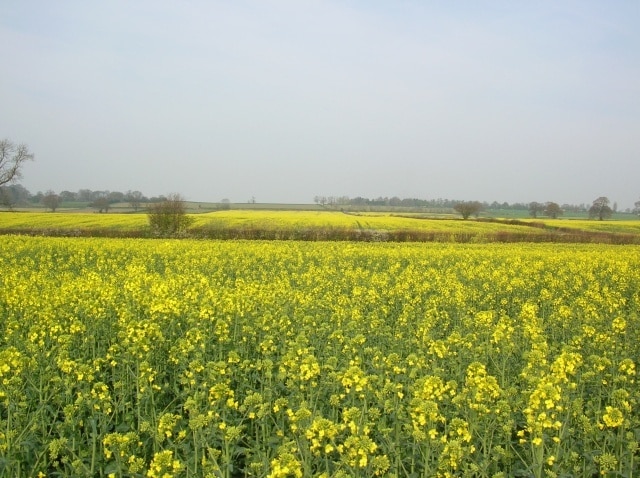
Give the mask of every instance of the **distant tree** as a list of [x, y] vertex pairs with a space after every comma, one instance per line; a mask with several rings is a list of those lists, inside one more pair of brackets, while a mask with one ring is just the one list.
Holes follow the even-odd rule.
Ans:
[[563, 211], [562, 210], [558, 204], [554, 202], [547, 202], [544, 209], [544, 213], [545, 215], [554, 219], [557, 219], [558, 216], [562, 215]]
[[148, 217], [150, 226], [153, 233], [160, 236], [170, 236], [182, 233], [186, 231], [192, 221], [190, 217], [186, 215], [186, 209], [183, 198], [178, 194], [169, 194], [163, 201], [150, 205], [147, 210]]
[[476, 201], [466, 201], [457, 203], [452, 207], [457, 212], [461, 214], [463, 219], [466, 220], [472, 215], [478, 215], [482, 208], [482, 204]]
[[219, 209], [224, 210], [229, 210], [231, 209], [230, 200], [226, 198], [225, 198], [221, 200], [219, 205]]
[[634, 206], [635, 206], [633, 210], [634, 213], [640, 216], [640, 200], [636, 202], [635, 201]]
[[137, 212], [141, 205], [142, 201], [144, 198], [142, 192], [135, 190], [137, 191], [128, 191], [125, 195], [125, 199], [133, 209]]
[[391, 197], [388, 202], [390, 206], [395, 206], [393, 207], [401, 206], [402, 202], [401, 198], [394, 196], [395, 197]]
[[537, 218], [538, 214], [542, 213], [545, 209], [545, 205], [541, 203], [536, 202], [532, 202], [530, 203], [529, 204], [529, 213], [533, 218]]
[[89, 202], [89, 203], [95, 200], [94, 194], [92, 190], [86, 189], [80, 189], [77, 193], [77, 200], [81, 202]]
[[593, 201], [592, 205], [589, 209], [589, 218], [597, 218], [601, 221], [612, 216], [613, 211], [609, 205], [611, 203], [607, 197], [600, 197]]
[[337, 203], [340, 205], [348, 205], [350, 201], [349, 197], [347, 196], [341, 196], [337, 198]]
[[98, 210], [99, 213], [107, 213], [111, 206], [111, 202], [108, 196], [105, 195], [97, 198], [90, 204], [92, 208], [93, 207]]
[[60, 198], [53, 190], [48, 190], [42, 198], [42, 203], [46, 208], [50, 209], [54, 213], [59, 206], [60, 202]]
[[21, 168], [26, 161], [33, 160], [34, 156], [29, 150], [28, 146], [25, 144], [18, 144], [18, 145], [7, 139], [0, 140], [0, 186], [15, 181], [21, 177]]
[[59, 194], [61, 202], [73, 202], [77, 200], [77, 194], [73, 192], [65, 190], [65, 191], [60, 192], [60, 194]]
[[38, 191], [38, 192], [32, 195], [31, 194], [30, 201], [33, 204], [41, 204], [42, 202], [42, 198], [44, 197], [44, 193], [40, 191]]
[[111, 204], [117, 203], [126, 201], [125, 200], [125, 194], [119, 191], [111, 191], [106, 194], [108, 199]]
[[27, 203], [29, 200], [31, 195], [28, 190], [19, 184], [12, 184], [10, 185], [0, 186], [0, 204], [1, 204], [11, 210], [16, 205], [20, 203]]
[[7, 207], [11, 211], [16, 202], [14, 197], [10, 189], [6, 187], [0, 187], [0, 205]]

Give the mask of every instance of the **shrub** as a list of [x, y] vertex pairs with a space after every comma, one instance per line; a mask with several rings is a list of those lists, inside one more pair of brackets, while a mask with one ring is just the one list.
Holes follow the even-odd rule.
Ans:
[[153, 233], [159, 236], [174, 236], [185, 232], [192, 222], [192, 218], [187, 216], [183, 198], [178, 194], [172, 194], [161, 202], [150, 205], [148, 209], [148, 214], [149, 224]]

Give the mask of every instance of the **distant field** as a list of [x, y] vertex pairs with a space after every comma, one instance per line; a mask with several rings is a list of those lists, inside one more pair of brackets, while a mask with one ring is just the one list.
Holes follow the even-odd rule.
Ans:
[[9, 229], [38, 229], [42, 230], [51, 229], [93, 229], [98, 228], [111, 229], [134, 230], [146, 226], [148, 222], [146, 214], [123, 214], [111, 213], [107, 214], [89, 213], [68, 213], [62, 212], [58, 213], [42, 212], [2, 212], [0, 216], [0, 228], [4, 230]]
[[[399, 230], [461, 232], [493, 232], [497, 230], [503, 230], [505, 226], [500, 224], [471, 221], [463, 221], [459, 219], [426, 219], [377, 213], [348, 214], [343, 212], [325, 211], [244, 211], [232, 210], [205, 214], [194, 216], [196, 220], [196, 225], [206, 227], [257, 227], [269, 229], [280, 228], [299, 228], [324, 227], [388, 231]], [[531, 231], [529, 226], [509, 226], [510, 230]]]
[[[640, 243], [640, 220], [597, 221], [565, 219], [551, 220], [491, 219], [487, 218], [464, 220], [443, 216], [439, 219], [415, 214], [363, 213], [348, 213], [335, 211], [283, 210], [231, 210], [189, 214], [193, 221], [189, 234], [194, 237], [215, 238], [334, 240], [381, 240], [461, 242], [510, 242], [519, 241]], [[150, 234], [146, 213], [111, 213], [105, 214], [78, 212], [0, 212], [0, 232], [45, 235], [101, 235], [146, 237]]]
[[[388, 231], [399, 230], [434, 231], [444, 231], [453, 233], [470, 232], [478, 233], [499, 231], [507, 228], [512, 231], [539, 233], [541, 230], [521, 225], [510, 225], [454, 219], [434, 220], [395, 216], [380, 213], [352, 214], [330, 211], [305, 211], [249, 210], [231, 210], [196, 214], [190, 214], [194, 221], [192, 227], [209, 229], [240, 228], [267, 229], [333, 228]], [[18, 213], [6, 212], [0, 214], [0, 229], [82, 229], [86, 228], [134, 230], [146, 227], [148, 223], [146, 214], [136, 214], [58, 213], [30, 212]]]
[[640, 234], [640, 220], [601, 221], [584, 219], [568, 220], [546, 221], [547, 226], [554, 227], [571, 228], [589, 231], [611, 232], [622, 233]]

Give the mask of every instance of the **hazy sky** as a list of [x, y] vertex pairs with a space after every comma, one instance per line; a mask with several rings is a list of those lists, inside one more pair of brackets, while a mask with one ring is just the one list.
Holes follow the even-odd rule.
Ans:
[[518, 202], [588, 203], [604, 194], [624, 209], [640, 199], [640, 0], [513, 1], [339, 0], [188, 0], [174, 1], [148, 0], [70, 1], [0, 0], [0, 137], [28, 143], [37, 160], [25, 167], [22, 184], [30, 190], [139, 190], [148, 196], [177, 192], [195, 201], [216, 201], [311, 202], [315, 196], [388, 196]]

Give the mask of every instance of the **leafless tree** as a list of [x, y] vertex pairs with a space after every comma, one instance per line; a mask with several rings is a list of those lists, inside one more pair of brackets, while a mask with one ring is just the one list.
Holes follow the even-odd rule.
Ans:
[[34, 156], [29, 150], [28, 146], [25, 144], [16, 144], [7, 139], [0, 140], [0, 186], [18, 179], [21, 177], [21, 169], [25, 161], [33, 160]]
[[99, 213], [107, 213], [111, 206], [111, 203], [108, 196], [104, 195], [103, 196], [96, 198], [91, 204], [91, 206], [98, 210]]
[[49, 209], [54, 213], [58, 207], [60, 203], [60, 198], [53, 190], [48, 190], [43, 197], [42, 200], [43, 205]]
[[128, 191], [125, 195], [125, 199], [136, 212], [140, 207], [144, 196], [143, 196], [142, 192], [135, 190], [137, 191]]
[[453, 209], [461, 214], [464, 220], [468, 219], [472, 215], [478, 215], [482, 208], [482, 203], [475, 201], [464, 201], [454, 205]]

